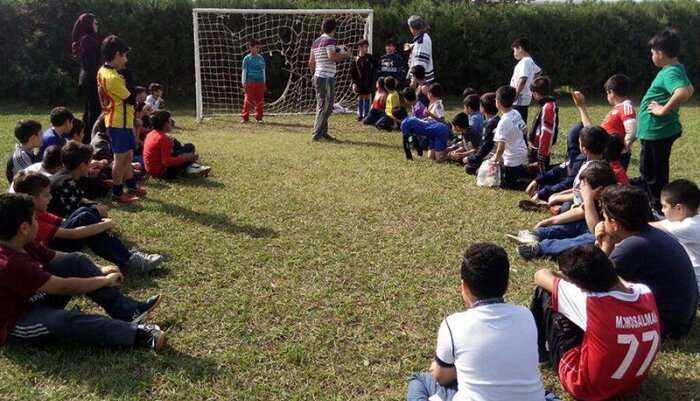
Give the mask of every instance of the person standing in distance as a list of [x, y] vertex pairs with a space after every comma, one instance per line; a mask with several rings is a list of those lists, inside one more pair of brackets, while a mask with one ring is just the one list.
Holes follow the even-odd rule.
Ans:
[[409, 72], [407, 76], [407, 81], [411, 80], [411, 68], [417, 65], [422, 65], [425, 70], [425, 80], [427, 84], [431, 84], [434, 80], [434, 73], [432, 51], [432, 42], [430, 37], [426, 31], [426, 27], [421, 17], [413, 14], [408, 20], [408, 25], [411, 32], [414, 37], [412, 43], [404, 43], [404, 51], [410, 52], [408, 63], [409, 68]]
[[335, 139], [328, 134], [328, 120], [333, 111], [334, 97], [334, 87], [336, 79], [336, 63], [350, 59], [350, 52], [341, 52], [337, 44], [335, 37], [337, 30], [337, 23], [335, 19], [331, 18], [326, 18], [322, 24], [322, 32], [324, 33], [313, 42], [310, 54], [309, 63], [310, 70], [313, 75], [313, 82], [317, 98], [317, 107], [314, 125], [314, 131], [312, 140], [317, 142], [324, 141], [335, 141]]
[[91, 131], [95, 123], [102, 112], [101, 104], [98, 96], [97, 73], [102, 63], [101, 46], [101, 40], [97, 34], [98, 28], [98, 22], [96, 18], [93, 14], [84, 13], [78, 19], [73, 26], [72, 35], [73, 40], [72, 47], [72, 55], [81, 62], [81, 68], [79, 78], [79, 93], [81, 93], [84, 101], [84, 107], [83, 120], [85, 124], [84, 130], [85, 134], [83, 142], [89, 143], [91, 138]]

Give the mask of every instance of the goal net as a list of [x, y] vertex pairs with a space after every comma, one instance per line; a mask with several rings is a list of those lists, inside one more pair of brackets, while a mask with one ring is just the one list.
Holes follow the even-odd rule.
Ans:
[[[267, 89], [265, 97], [265, 114], [298, 114], [315, 112], [316, 99], [308, 63], [312, 41], [320, 35], [323, 18], [334, 17], [338, 24], [336, 38], [339, 45], [344, 45], [355, 53], [360, 39], [368, 39], [372, 50], [372, 10], [333, 10], [193, 9], [195, 56], [197, 115], [198, 122], [207, 117], [232, 116], [239, 114], [243, 104], [244, 95], [241, 84], [242, 60], [248, 52], [248, 43], [252, 38], [260, 41], [261, 54], [265, 57]], [[335, 102], [348, 109], [356, 107], [356, 97], [353, 93], [350, 72], [351, 62], [338, 63], [335, 91]]]

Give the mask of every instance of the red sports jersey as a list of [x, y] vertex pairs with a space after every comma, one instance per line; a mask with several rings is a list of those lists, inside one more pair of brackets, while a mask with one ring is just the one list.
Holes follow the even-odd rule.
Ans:
[[636, 121], [636, 112], [630, 100], [625, 100], [625, 101], [613, 107], [605, 117], [601, 126], [605, 129], [608, 134], [617, 134], [624, 137], [626, 132], [624, 124], [628, 121]]
[[613, 170], [618, 183], [624, 185], [629, 185], [630, 181], [626, 171], [619, 161], [615, 160], [616, 161], [610, 161], [609, 164]]
[[611, 398], [635, 394], [648, 375], [660, 345], [660, 327], [657, 308], [652, 292], [647, 286], [640, 284], [626, 284], [634, 293], [629, 294], [618, 291], [598, 293], [586, 293], [571, 283], [557, 278], [554, 287], [552, 308], [564, 315], [585, 332], [582, 344], [568, 351], [563, 357], [559, 366], [559, 377], [566, 390], [576, 398], [589, 401], [606, 400]]

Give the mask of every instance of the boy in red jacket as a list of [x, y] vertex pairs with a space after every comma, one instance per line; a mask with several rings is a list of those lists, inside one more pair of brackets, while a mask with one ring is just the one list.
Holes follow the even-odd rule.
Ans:
[[165, 110], [157, 110], [149, 117], [153, 129], [147, 136], [144, 143], [143, 157], [147, 173], [154, 177], [161, 178], [174, 178], [183, 174], [189, 176], [206, 176], [211, 172], [211, 167], [194, 164], [198, 159], [194, 145], [189, 144], [182, 145], [176, 140], [167, 134], [172, 128], [171, 112]]

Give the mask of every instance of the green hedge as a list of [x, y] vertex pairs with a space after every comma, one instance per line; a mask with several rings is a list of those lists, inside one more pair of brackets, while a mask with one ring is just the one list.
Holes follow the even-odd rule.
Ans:
[[[376, 55], [383, 52], [383, 42], [390, 38], [401, 42], [411, 39], [405, 23], [410, 14], [420, 14], [429, 25], [433, 40], [436, 75], [452, 95], [458, 95], [465, 86], [472, 86], [481, 91], [490, 90], [509, 81], [514, 63], [509, 46], [513, 39], [522, 35], [530, 37], [537, 47], [533, 54], [536, 61], [553, 80], [556, 86], [599, 89], [609, 75], [619, 72], [627, 73], [635, 84], [635, 91], [642, 92], [656, 73], [645, 44], [654, 32], [667, 25], [677, 26], [682, 32], [685, 40], [681, 58], [694, 79], [700, 53], [700, 4], [694, 1], [634, 2], [532, 5], [514, 4], [486, 4], [440, 0], [422, 1], [379, 0], [362, 2], [270, 0], [266, 1], [244, 0], [199, 0], [196, 7], [263, 8], [327, 8], [370, 7], [375, 9], [374, 39]], [[42, 100], [51, 103], [74, 98], [79, 65], [70, 55], [72, 25], [79, 14], [86, 11], [96, 14], [100, 21], [100, 34], [117, 33], [131, 45], [130, 64], [141, 84], [156, 81], [163, 83], [171, 95], [190, 97], [194, 92], [194, 75], [191, 0], [0, 0], [0, 96]]]

